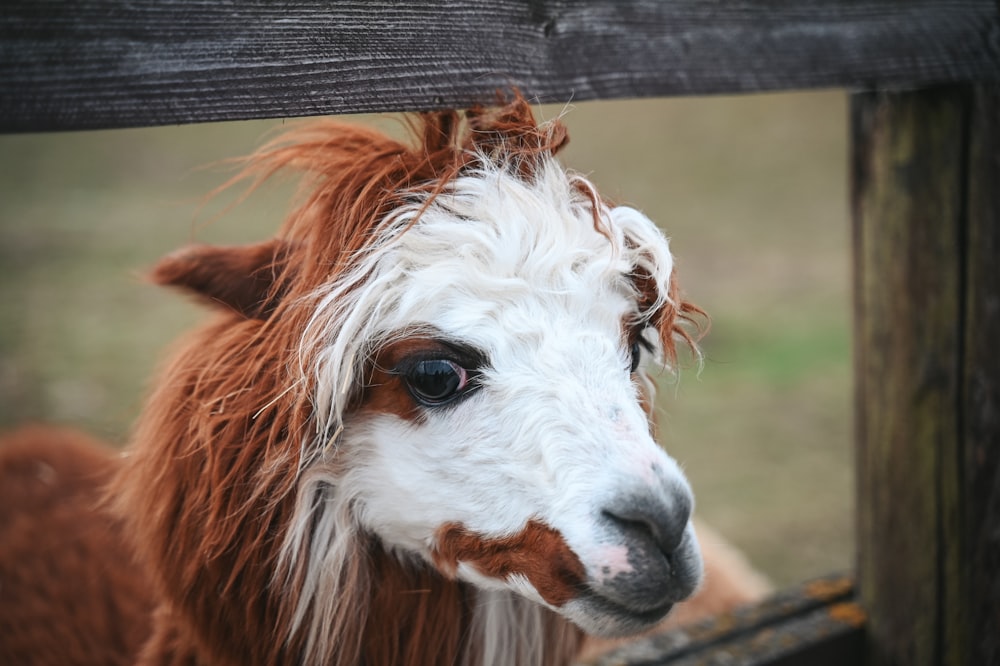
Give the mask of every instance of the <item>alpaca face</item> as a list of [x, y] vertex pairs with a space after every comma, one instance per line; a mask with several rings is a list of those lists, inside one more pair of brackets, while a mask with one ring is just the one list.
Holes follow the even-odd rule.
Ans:
[[694, 499], [682, 471], [652, 438], [644, 403], [652, 399], [645, 369], [660, 357], [658, 333], [647, 327], [643, 290], [653, 289], [662, 304], [673, 268], [666, 240], [646, 217], [632, 209], [603, 207], [584, 181], [546, 160], [529, 180], [490, 167], [461, 176], [423, 210], [423, 200], [391, 216], [351, 270], [326, 289], [306, 339], [320, 347], [315, 367], [317, 413], [325, 439], [305, 470], [302, 483], [331, 488], [325, 517], [340, 524], [330, 532], [356, 530], [373, 536], [402, 558], [419, 558], [445, 575], [485, 588], [510, 590], [551, 608], [593, 634], [616, 635], [644, 629], [661, 619], [674, 603], [690, 595], [701, 577], [701, 562], [690, 518]]

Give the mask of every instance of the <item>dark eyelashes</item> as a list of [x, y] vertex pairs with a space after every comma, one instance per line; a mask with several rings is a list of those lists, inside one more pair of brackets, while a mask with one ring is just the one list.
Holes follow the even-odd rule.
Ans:
[[401, 377], [409, 394], [418, 404], [428, 408], [437, 408], [452, 404], [470, 395], [481, 386], [480, 377], [482, 369], [485, 365], [485, 355], [473, 349], [446, 341], [435, 340], [433, 345], [438, 348], [421, 350], [401, 360], [388, 373]]
[[640, 365], [643, 350], [647, 353], [653, 353], [656, 347], [644, 336], [644, 332], [648, 327], [634, 329], [632, 336], [632, 341], [629, 349], [630, 355], [630, 366], [629, 373], [635, 373]]

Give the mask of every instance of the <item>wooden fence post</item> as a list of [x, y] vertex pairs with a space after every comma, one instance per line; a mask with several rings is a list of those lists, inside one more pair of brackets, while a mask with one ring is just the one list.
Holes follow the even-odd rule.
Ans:
[[852, 96], [852, 205], [854, 230], [859, 597], [869, 613], [870, 663], [900, 665], [999, 663], [1000, 653], [1000, 369], [1000, 88], [964, 86], [905, 92], [858, 93]]
[[964, 391], [966, 410], [963, 425], [964, 451], [965, 551], [971, 642], [969, 662], [979, 664], [1000, 663], [1000, 86], [977, 89], [973, 102], [970, 135], [970, 181], [968, 203], [969, 218], [966, 320]]

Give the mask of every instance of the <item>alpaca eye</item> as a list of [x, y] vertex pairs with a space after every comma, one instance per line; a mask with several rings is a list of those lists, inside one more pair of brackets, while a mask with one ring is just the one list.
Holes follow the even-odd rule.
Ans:
[[405, 380], [410, 393], [418, 402], [431, 407], [445, 404], [459, 395], [469, 384], [468, 372], [463, 368], [450, 360], [442, 359], [432, 359], [417, 362], [405, 375]]
[[630, 367], [630, 374], [636, 372], [641, 361], [643, 350], [650, 353], [655, 352], [655, 347], [640, 332], [630, 346], [630, 354], [631, 358]]

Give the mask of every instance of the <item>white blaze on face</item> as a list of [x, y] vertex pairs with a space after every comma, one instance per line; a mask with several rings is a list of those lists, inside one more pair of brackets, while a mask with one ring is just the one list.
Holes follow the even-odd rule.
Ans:
[[[418, 555], [448, 574], [488, 589], [508, 589], [556, 609], [591, 632], [617, 633], [647, 626], [693, 589], [700, 575], [700, 562], [690, 526], [691, 496], [682, 472], [652, 439], [632, 365], [628, 326], [640, 316], [633, 275], [638, 266], [653, 277], [665, 296], [672, 266], [666, 241], [648, 219], [628, 207], [600, 211], [604, 234], [595, 228], [591, 201], [554, 162], [546, 162], [529, 183], [496, 169], [460, 177], [421, 214], [416, 224], [400, 233], [421, 207], [419, 203], [386, 223], [386, 238], [358, 263], [351, 290], [332, 288], [329, 305], [346, 296], [355, 319], [341, 323], [319, 372], [318, 401], [333, 401], [361, 371], [367, 386], [357, 412], [347, 416], [336, 450], [352, 462], [337, 481], [338, 495], [351, 498], [358, 523], [393, 549]], [[476, 386], [460, 398], [439, 406], [419, 406], [407, 389], [404, 375], [416, 362], [440, 359], [466, 366]], [[364, 366], [356, 361], [367, 353], [376, 359]]]

